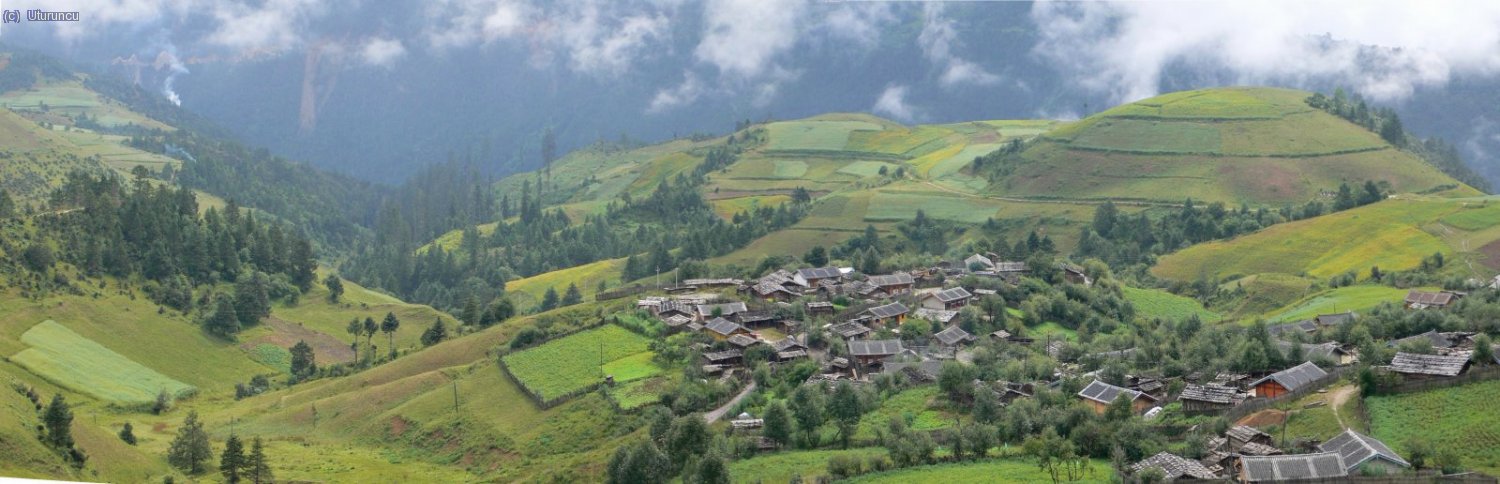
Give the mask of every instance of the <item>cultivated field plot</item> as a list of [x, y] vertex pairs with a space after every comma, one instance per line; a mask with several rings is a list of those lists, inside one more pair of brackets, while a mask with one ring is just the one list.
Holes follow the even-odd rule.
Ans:
[[[941, 482], [946, 484], [983, 483], [1027, 483], [1050, 482], [1052, 477], [1031, 458], [1008, 457], [974, 462], [913, 467], [862, 476], [846, 481], [850, 483], [870, 484], [877, 483], [903, 484], [915, 482]], [[1108, 461], [1094, 458], [1081, 480], [1072, 482], [1094, 483], [1109, 482], [1113, 472]]]
[[1486, 381], [1437, 390], [1391, 396], [1370, 397], [1366, 400], [1373, 436], [1381, 440], [1403, 455], [1407, 455], [1406, 446], [1412, 437], [1424, 438], [1436, 448], [1455, 452], [1463, 459], [1463, 465], [1492, 475], [1500, 471], [1500, 420], [1495, 417], [1492, 405], [1500, 399], [1500, 381]]
[[970, 223], [982, 223], [996, 215], [1000, 208], [999, 202], [984, 199], [964, 197], [959, 195], [940, 192], [928, 194], [880, 191], [875, 193], [869, 203], [869, 207], [863, 219], [869, 222], [910, 220], [915, 217], [917, 211], [921, 210], [928, 216], [936, 219]]
[[1302, 102], [1302, 93], [1290, 90], [1256, 89], [1254, 95], [1244, 89], [1226, 88], [1210, 92], [1198, 91], [1183, 91], [1166, 94], [1108, 110], [1105, 114], [1116, 116], [1203, 119], [1276, 119], [1287, 113], [1312, 109]]
[[861, 177], [878, 176], [883, 168], [889, 173], [893, 173], [899, 166], [891, 163], [872, 161], [854, 161], [838, 169], [835, 173], [846, 174]]
[[11, 361], [55, 383], [106, 401], [125, 404], [144, 404], [152, 402], [161, 390], [174, 395], [184, 395], [195, 391], [194, 387], [163, 375], [72, 331], [55, 321], [47, 320], [31, 328], [22, 335], [21, 341], [30, 347], [11, 357]]
[[1257, 232], [1230, 240], [1197, 245], [1161, 258], [1152, 272], [1159, 276], [1180, 280], [1190, 280], [1201, 276], [1218, 277], [1264, 273], [1298, 274], [1304, 271], [1311, 276], [1322, 278], [1350, 271], [1366, 274], [1372, 265], [1387, 271], [1412, 269], [1424, 258], [1438, 251], [1452, 255], [1453, 250], [1439, 238], [1425, 231], [1420, 227], [1457, 209], [1458, 203], [1439, 200], [1388, 200], [1367, 206], [1301, 221], [1279, 224]]
[[715, 213], [726, 219], [730, 219], [737, 213], [752, 211], [761, 207], [775, 207], [790, 201], [792, 197], [785, 195], [763, 195], [714, 200], [710, 202]]
[[997, 143], [979, 143], [966, 145], [956, 153], [945, 159], [933, 163], [927, 171], [927, 176], [934, 178], [942, 177], [956, 173], [972, 163], [975, 158], [991, 153], [1002, 146]]
[[1178, 295], [1159, 289], [1147, 289], [1128, 287], [1123, 287], [1123, 293], [1126, 299], [1132, 303], [1138, 315], [1147, 318], [1158, 318], [1168, 320], [1180, 320], [1196, 314], [1200, 319], [1206, 322], [1212, 322], [1220, 319], [1221, 315], [1206, 309], [1195, 299]]
[[[1359, 285], [1338, 288], [1329, 290], [1295, 303], [1273, 314], [1272, 321], [1297, 321], [1312, 318], [1322, 314], [1330, 314], [1351, 311], [1363, 313], [1385, 302], [1400, 303], [1408, 290], [1380, 285]], [[1361, 273], [1361, 278], [1368, 275]]]
[[922, 145], [952, 135], [953, 131], [941, 127], [931, 126], [920, 126], [910, 129], [894, 128], [876, 131], [860, 130], [854, 131], [849, 134], [846, 149], [852, 151], [876, 152], [894, 154], [907, 154]]
[[114, 127], [132, 124], [154, 129], [173, 130], [173, 128], [134, 112], [87, 89], [77, 82], [50, 83], [39, 87], [13, 91], [0, 95], [0, 107], [16, 110], [28, 110], [39, 111], [41, 103], [46, 105], [46, 112], [65, 114], [76, 116], [86, 113], [102, 125]]
[[622, 410], [632, 410], [658, 402], [661, 393], [669, 389], [670, 385], [670, 379], [663, 377], [652, 377], [654, 378], [641, 379], [629, 382], [610, 390], [609, 395]]
[[1090, 149], [1139, 153], [1215, 153], [1220, 151], [1220, 135], [1218, 130], [1209, 125], [1191, 122], [1179, 122], [1122, 118], [1106, 118], [1097, 122], [1074, 138], [1070, 146]]
[[728, 465], [732, 480], [739, 483], [776, 482], [790, 482], [794, 476], [810, 482], [827, 475], [828, 461], [835, 456], [850, 456], [865, 461], [873, 457], [884, 456], [888, 453], [883, 447], [836, 450], [787, 451], [759, 455], [753, 458], [732, 460]]
[[1441, 218], [1441, 222], [1459, 229], [1469, 231], [1476, 231], [1486, 229], [1500, 224], [1500, 203], [1491, 204], [1487, 202], [1482, 204], [1465, 204], [1463, 210]]
[[506, 292], [513, 296], [525, 296], [516, 302], [540, 302], [548, 288], [554, 289], [560, 296], [564, 294], [570, 284], [575, 284], [586, 298], [594, 293], [600, 281], [606, 281], [606, 284], [618, 284], [624, 266], [625, 258], [608, 259], [560, 270], [548, 272], [525, 278], [513, 280], [506, 283]]
[[877, 131], [883, 129], [881, 125], [867, 121], [803, 120], [771, 123], [767, 128], [769, 136], [768, 150], [817, 150], [842, 151], [846, 149], [851, 133], [858, 130], [869, 131]]
[[858, 439], [876, 438], [877, 430], [885, 430], [891, 418], [912, 418], [909, 429], [922, 431], [949, 428], [956, 425], [955, 419], [957, 415], [938, 405], [939, 401], [946, 401], [939, 398], [939, 391], [936, 385], [927, 385], [905, 390], [881, 403], [879, 408], [863, 416], [860, 421], [854, 437]]
[[614, 325], [607, 325], [602, 327], [567, 336], [536, 347], [507, 355], [501, 359], [508, 369], [525, 387], [544, 401], [551, 401], [603, 382], [605, 375], [612, 375], [619, 384], [658, 375], [663, 370], [651, 361], [653, 354], [648, 350], [649, 339]]

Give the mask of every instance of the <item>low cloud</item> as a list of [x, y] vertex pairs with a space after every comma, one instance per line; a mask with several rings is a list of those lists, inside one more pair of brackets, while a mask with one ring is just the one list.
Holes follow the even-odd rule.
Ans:
[[919, 114], [916, 108], [907, 102], [906, 98], [908, 90], [907, 86], [891, 84], [887, 86], [878, 98], [871, 109], [874, 113], [888, 116], [902, 122], [910, 122], [915, 121]]
[[993, 85], [1001, 80], [999, 76], [989, 72], [979, 65], [958, 55], [955, 51], [962, 47], [954, 21], [945, 17], [942, 3], [926, 3], [923, 11], [925, 19], [923, 29], [919, 35], [918, 42], [926, 58], [941, 72], [938, 77], [940, 85], [947, 87], [962, 85]]
[[368, 65], [380, 67], [390, 67], [401, 57], [407, 53], [402, 41], [393, 39], [374, 38], [366, 42], [360, 53], [361, 59]]

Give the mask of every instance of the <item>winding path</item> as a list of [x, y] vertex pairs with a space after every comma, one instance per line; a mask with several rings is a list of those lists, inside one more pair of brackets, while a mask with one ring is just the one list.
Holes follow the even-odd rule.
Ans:
[[742, 400], [750, 394], [756, 387], [756, 383], [752, 381], [736, 396], [722, 406], [704, 414], [704, 417], [707, 423], [711, 424], [719, 420], [728, 412]]

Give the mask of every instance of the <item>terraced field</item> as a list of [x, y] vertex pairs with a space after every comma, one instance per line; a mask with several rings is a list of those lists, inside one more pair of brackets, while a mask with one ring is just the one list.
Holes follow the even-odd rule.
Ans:
[[1380, 285], [1358, 285], [1332, 289], [1293, 303], [1273, 313], [1269, 319], [1273, 321], [1297, 321], [1312, 318], [1322, 314], [1330, 314], [1351, 311], [1358, 313], [1364, 313], [1383, 303], [1400, 303], [1408, 290]]
[[165, 391], [173, 395], [185, 396], [196, 391], [194, 387], [161, 374], [74, 332], [61, 324], [48, 320], [36, 325], [22, 335], [21, 342], [31, 347], [11, 357], [13, 361], [30, 371], [72, 390], [111, 402], [129, 405], [144, 405], [154, 401], [159, 392]]
[[612, 375], [617, 383], [625, 383], [657, 375], [663, 370], [651, 361], [652, 355], [648, 349], [649, 339], [614, 325], [607, 325], [599, 328], [574, 334], [522, 351], [506, 355], [502, 360], [510, 371], [525, 387], [545, 401], [550, 401], [602, 382], [606, 375]]

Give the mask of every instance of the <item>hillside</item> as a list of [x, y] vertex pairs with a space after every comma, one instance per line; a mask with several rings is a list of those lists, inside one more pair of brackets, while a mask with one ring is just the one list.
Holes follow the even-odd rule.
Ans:
[[1116, 107], [1049, 131], [1021, 155], [1012, 172], [996, 181], [989, 191], [1015, 197], [1079, 199], [1195, 200], [1275, 206], [1304, 203], [1338, 187], [1339, 183], [1362, 184], [1365, 179], [1387, 184], [1395, 193], [1447, 190], [1460, 195], [1476, 193], [1415, 156], [1392, 147], [1373, 132], [1306, 104], [1307, 92], [1264, 88], [1222, 88], [1172, 93]]

